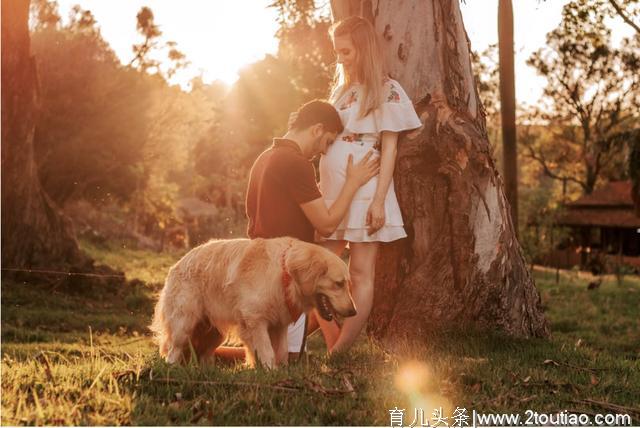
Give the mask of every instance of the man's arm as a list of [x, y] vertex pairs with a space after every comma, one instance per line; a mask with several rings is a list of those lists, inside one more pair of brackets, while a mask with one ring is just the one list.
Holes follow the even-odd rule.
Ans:
[[327, 207], [322, 197], [299, 205], [305, 215], [314, 227], [322, 236], [327, 237], [333, 233], [345, 216], [353, 198], [358, 189], [369, 181], [373, 177], [378, 174], [379, 168], [379, 159], [370, 159], [373, 153], [372, 151], [365, 155], [361, 161], [354, 165], [351, 154], [349, 157], [347, 167], [346, 181], [338, 197], [334, 202], [331, 207]]

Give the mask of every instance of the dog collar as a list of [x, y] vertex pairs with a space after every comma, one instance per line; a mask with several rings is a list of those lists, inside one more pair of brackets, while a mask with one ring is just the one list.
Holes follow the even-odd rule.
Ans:
[[289, 286], [292, 281], [292, 277], [286, 268], [285, 261], [287, 252], [291, 247], [293, 245], [293, 241], [290, 241], [289, 244], [283, 253], [281, 259], [282, 277], [282, 281], [284, 298], [293, 323], [302, 315], [302, 310], [297, 308], [294, 304], [290, 296], [289, 290]]

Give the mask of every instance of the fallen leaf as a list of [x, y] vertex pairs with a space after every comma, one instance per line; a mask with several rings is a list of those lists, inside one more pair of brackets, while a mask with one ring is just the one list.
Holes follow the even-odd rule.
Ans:
[[594, 386], [599, 384], [599, 380], [593, 373], [592, 375], [591, 373], [590, 378], [591, 385], [595, 385]]
[[544, 360], [544, 362], [545, 365], [549, 365], [560, 366], [560, 364], [550, 359]]
[[111, 376], [115, 379], [119, 380], [126, 376], [132, 376], [132, 378], [135, 374], [135, 370], [128, 369], [127, 370], [112, 372]]
[[536, 395], [532, 395], [528, 397], [525, 397], [519, 400], [520, 402], [525, 403], [532, 400], [538, 396]]
[[462, 361], [465, 363], [474, 364], [483, 364], [488, 362], [488, 359], [486, 358], [477, 358], [467, 357], [463, 357]]
[[346, 375], [347, 374], [343, 374], [343, 382], [347, 391], [349, 392], [353, 392], [355, 391], [353, 386], [352, 384]]
[[191, 424], [195, 424], [205, 415], [205, 411], [203, 410], [199, 410], [201, 411], [196, 412], [190, 421]]

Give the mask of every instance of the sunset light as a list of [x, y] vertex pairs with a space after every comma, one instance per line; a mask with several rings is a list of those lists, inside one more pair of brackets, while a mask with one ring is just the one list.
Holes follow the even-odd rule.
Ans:
[[185, 53], [191, 64], [187, 69], [178, 73], [171, 81], [185, 86], [192, 77], [202, 75], [204, 81], [208, 82], [218, 79], [228, 84], [233, 83], [237, 78], [237, 72], [243, 66], [261, 59], [267, 53], [276, 53], [278, 44], [275, 35], [278, 27], [276, 10], [267, 6], [272, 2], [265, 0], [239, 1], [209, 1], [185, 0], [178, 2], [170, 0], [129, 0], [125, 2], [116, 2], [92, 0], [60, 0], [60, 13], [64, 18], [73, 5], [77, 4], [93, 13], [104, 37], [109, 43], [123, 63], [128, 63], [132, 57], [132, 40], [139, 44], [140, 36], [136, 31], [136, 15], [142, 6], [150, 7], [161, 30], [163, 41], [175, 40], [178, 49]]
[[1, 0], [2, 225], [0, 374], [1, 426], [367, 426], [409, 427], [638, 426], [640, 370], [640, 0]]
[[[424, 411], [424, 418], [432, 418], [432, 412], [441, 411], [446, 414], [450, 414], [453, 411], [452, 404], [446, 397], [442, 395], [441, 390], [445, 383], [426, 363], [418, 360], [410, 360], [400, 365], [395, 376], [395, 386], [407, 398], [413, 409], [418, 409]], [[408, 412], [409, 420], [422, 416], [412, 412]]]
[[[201, 76], [205, 82], [220, 80], [229, 85], [235, 82], [242, 67], [263, 58], [265, 54], [278, 52], [278, 41], [275, 35], [278, 28], [276, 8], [267, 7], [273, 2], [268, 0], [214, 1], [186, 0], [179, 2], [168, 0], [131, 0], [124, 2], [114, 2], [95, 0], [59, 0], [60, 13], [64, 18], [73, 5], [77, 4], [93, 13], [105, 39], [109, 43], [123, 63], [127, 63], [133, 58], [131, 47], [133, 41], [140, 42], [140, 37], [136, 31], [136, 13], [144, 6], [150, 7], [163, 34], [163, 41], [175, 40], [178, 49], [185, 53], [190, 66], [176, 74], [171, 80], [186, 89], [190, 80], [196, 76]], [[517, 97], [520, 103], [535, 104], [541, 95], [544, 79], [525, 63], [535, 48], [545, 43], [545, 34], [560, 22], [562, 7], [568, 0], [542, 2], [536, 1], [518, 2], [514, 8], [514, 19], [517, 26], [529, 28], [527, 32], [515, 35], [515, 58], [518, 77], [516, 81]], [[471, 0], [460, 4], [460, 8], [473, 50], [481, 52], [490, 45], [497, 43], [497, 0]], [[630, 30], [618, 19], [613, 24], [613, 37], [618, 40], [630, 34]], [[321, 13], [330, 13], [325, 4]]]

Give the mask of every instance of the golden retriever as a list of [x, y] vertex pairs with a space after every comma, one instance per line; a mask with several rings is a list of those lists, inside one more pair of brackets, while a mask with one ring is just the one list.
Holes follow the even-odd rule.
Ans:
[[190, 251], [170, 269], [156, 306], [152, 327], [159, 344], [160, 353], [170, 364], [188, 359], [192, 348], [200, 359], [206, 358], [232, 333], [245, 344], [247, 362], [251, 367], [255, 366], [256, 358], [266, 367], [271, 368], [278, 364], [286, 364], [288, 355], [287, 328], [297, 313], [306, 312], [315, 307], [324, 319], [331, 320], [335, 314], [345, 317], [356, 315], [356, 310], [349, 289], [350, 282], [348, 268], [338, 256], [319, 246], [287, 237], [270, 239], [257, 239], [213, 240]]

